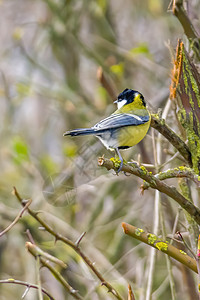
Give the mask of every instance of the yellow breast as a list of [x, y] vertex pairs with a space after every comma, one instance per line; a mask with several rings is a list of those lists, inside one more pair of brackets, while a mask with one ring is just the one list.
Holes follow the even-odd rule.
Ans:
[[150, 124], [150, 120], [146, 123], [141, 125], [135, 126], [127, 126], [123, 128], [120, 129], [118, 139], [119, 147], [131, 147], [135, 145], [141, 141], [144, 138], [148, 131]]

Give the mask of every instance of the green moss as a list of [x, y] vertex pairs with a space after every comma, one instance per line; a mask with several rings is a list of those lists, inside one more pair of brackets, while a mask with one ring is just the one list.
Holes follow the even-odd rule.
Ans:
[[138, 237], [139, 236], [145, 231], [143, 229], [139, 228], [138, 227], [135, 231], [135, 233]]
[[168, 247], [168, 244], [165, 242], [157, 242], [155, 246], [156, 246], [157, 249], [163, 251], [167, 251]]
[[186, 121], [187, 117], [185, 109], [182, 107], [178, 112], [178, 116], [179, 120], [184, 128], [185, 128]]
[[158, 239], [156, 235], [152, 234], [148, 234], [148, 243], [150, 244], [154, 244], [157, 240]]
[[[196, 174], [199, 174], [200, 147], [200, 138], [199, 140], [200, 132], [200, 124], [197, 117], [194, 121], [195, 115], [195, 110], [194, 101], [197, 101], [199, 108], [200, 106], [200, 93], [198, 85], [194, 77], [193, 73], [193, 69], [186, 56], [183, 48], [182, 55], [183, 63], [182, 68], [182, 72], [184, 83], [184, 89], [189, 98], [189, 102], [191, 107], [189, 112], [188, 114], [184, 108], [180, 109], [178, 116], [180, 121], [182, 125], [186, 130], [186, 134], [188, 139], [188, 145], [192, 155], [192, 161], [194, 170]], [[194, 126], [196, 127], [194, 131]]]
[[[200, 93], [197, 82], [196, 81], [194, 78], [193, 74], [187, 59], [186, 58], [183, 52], [183, 61], [185, 65], [185, 69], [187, 70], [187, 74], [190, 80], [191, 86], [192, 84], [192, 89], [194, 92], [197, 99], [198, 105], [200, 108]], [[191, 103], [190, 103], [193, 108], [193, 103], [191, 100]]]
[[121, 161], [120, 160], [117, 156], [116, 158], [112, 157], [114, 158], [110, 158], [110, 161], [112, 161], [114, 165], [115, 168], [119, 168], [120, 166]]
[[198, 170], [199, 165], [200, 155], [200, 142], [199, 138], [195, 133], [193, 129], [188, 128], [187, 133], [189, 147], [192, 155], [192, 158], [193, 168], [196, 174], [199, 174], [199, 168]]
[[185, 198], [189, 201], [191, 201], [190, 195], [190, 191], [188, 187], [187, 182], [186, 183], [185, 179], [181, 179], [180, 182], [179, 186], [180, 185], [181, 192]]
[[140, 166], [140, 168], [143, 172], [143, 174], [147, 174], [148, 173], [147, 169], [143, 166]]

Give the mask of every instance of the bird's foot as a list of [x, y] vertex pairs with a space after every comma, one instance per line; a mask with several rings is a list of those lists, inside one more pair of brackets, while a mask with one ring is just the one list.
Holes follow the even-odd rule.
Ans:
[[128, 177], [132, 175], [130, 174], [128, 174], [128, 173], [124, 171], [124, 175]]
[[117, 176], [122, 169], [123, 165], [123, 161], [120, 161], [120, 165], [116, 172], [116, 174]]

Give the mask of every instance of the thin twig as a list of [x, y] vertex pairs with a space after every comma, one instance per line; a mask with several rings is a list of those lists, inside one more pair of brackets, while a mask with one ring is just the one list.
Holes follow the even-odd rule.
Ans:
[[185, 240], [182, 235], [180, 231], [177, 231], [177, 233], [180, 239], [191, 254], [194, 258], [195, 259], [196, 259], [196, 255], [195, 254], [191, 248]]
[[199, 297], [200, 300], [200, 234], [198, 237], [197, 255], [196, 256], [197, 265], [198, 273], [199, 277], [198, 275], [199, 279], [198, 285]]
[[[25, 286], [29, 289], [30, 288], [37, 289], [39, 288], [38, 285], [27, 283], [29, 282], [19, 281], [21, 280], [16, 280], [12, 278], [8, 279], [0, 280], [0, 284], [3, 283], [20, 285]], [[49, 297], [50, 300], [55, 300], [55, 298], [51, 295], [50, 294], [46, 289], [42, 288], [42, 292]]]
[[[149, 259], [148, 277], [147, 281], [146, 296], [146, 300], [150, 300], [151, 298], [153, 282], [154, 274], [156, 259], [156, 252], [155, 248], [151, 248], [150, 250]], [[158, 190], [155, 191], [154, 207], [153, 230], [154, 234], [158, 235], [159, 231], [159, 224], [160, 220], [159, 216], [160, 204], [160, 195]], [[160, 165], [160, 154], [161, 152], [158, 146], [158, 143], [160, 147], [160, 140], [158, 137], [158, 142], [156, 146], [155, 135], [155, 133], [153, 129], [152, 134], [153, 148], [154, 158], [155, 168], [157, 169], [159, 163]]]
[[75, 243], [76, 246], [79, 247], [79, 245], [86, 233], [87, 232], [83, 232], [80, 237], [79, 237]]
[[[172, 270], [172, 265], [168, 255], [165, 256], [166, 260], [167, 267], [169, 278], [170, 288], [171, 292], [171, 296], [172, 300], [175, 300], [176, 298], [175, 285]], [[159, 132], [157, 142], [157, 148], [158, 148], [157, 152], [159, 165], [157, 167], [157, 173], [160, 169], [161, 165], [161, 156], [162, 158], [161, 147], [162, 147], [161, 142], [162, 135]], [[160, 221], [162, 232], [162, 237], [165, 241], [166, 239], [166, 233], [165, 218], [164, 218], [162, 206], [160, 204]], [[167, 119], [168, 114], [170, 110], [172, 102], [168, 97], [168, 100], [163, 111], [162, 116], [163, 119]], [[160, 196], [160, 201], [161, 199], [161, 194]]]
[[[148, 300], [152, 299], [151, 298], [153, 282], [154, 274], [156, 259], [156, 250], [155, 248], [151, 248], [150, 250], [149, 261], [148, 278], [147, 282], [146, 295], [145, 299]], [[154, 217], [155, 219], [153, 232], [157, 235], [158, 234], [159, 224], [159, 202], [160, 198], [159, 191], [157, 190], [155, 191], [154, 210]]]
[[38, 288], [38, 296], [39, 300], [43, 300], [42, 291], [41, 281], [40, 274], [40, 258], [38, 254], [35, 258], [36, 258], [36, 273]]
[[163, 164], [159, 166], [159, 170], [163, 169], [162, 168], [170, 163], [179, 156], [179, 152], [176, 152], [172, 157], [168, 159], [169, 160], [163, 163]]
[[32, 201], [30, 198], [23, 208], [19, 213], [12, 223], [6, 228], [1, 232], [0, 233], [0, 237], [2, 236], [10, 230], [18, 221], [22, 216], [23, 214], [27, 209], [31, 203]]
[[29, 228], [28, 230], [27, 228], [26, 233], [28, 237], [30, 242], [35, 245], [35, 242], [33, 238], [32, 233], [31, 235]]

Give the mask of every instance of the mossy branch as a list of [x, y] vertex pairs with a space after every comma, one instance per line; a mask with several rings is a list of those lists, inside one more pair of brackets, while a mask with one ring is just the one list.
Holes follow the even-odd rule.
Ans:
[[[137, 176], [144, 180], [149, 184], [151, 188], [156, 189], [161, 192], [165, 194], [174, 200], [184, 209], [188, 212], [195, 221], [196, 223], [200, 225], [200, 210], [193, 204], [189, 201], [180, 193], [178, 191], [174, 186], [170, 186], [168, 185], [164, 182], [160, 180], [154, 175], [147, 171], [145, 167], [142, 166], [140, 167], [134, 164], [130, 165], [124, 164], [122, 168], [122, 172], [123, 171], [126, 173], [132, 174]], [[104, 157], [100, 157], [98, 160], [98, 164], [99, 166], [107, 168], [108, 170], [112, 169], [116, 171], [118, 168], [113, 161], [114, 160], [104, 159]]]
[[124, 233], [145, 243], [156, 249], [161, 251], [171, 257], [183, 264], [198, 274], [196, 260], [191, 257], [184, 252], [184, 251], [180, 250], [167, 242], [160, 239], [155, 235], [149, 233], [145, 233], [144, 230], [131, 225], [123, 222], [122, 225], [124, 232]]
[[[188, 167], [181, 166], [173, 169], [169, 169], [165, 171], [163, 171], [159, 173], [154, 175], [157, 179], [162, 180], [173, 178], [187, 178], [191, 180], [196, 184], [199, 189], [200, 185], [200, 181], [199, 176], [196, 175], [192, 169]], [[144, 182], [143, 186], [143, 189], [148, 189], [150, 186], [151, 185], [147, 182]]]

